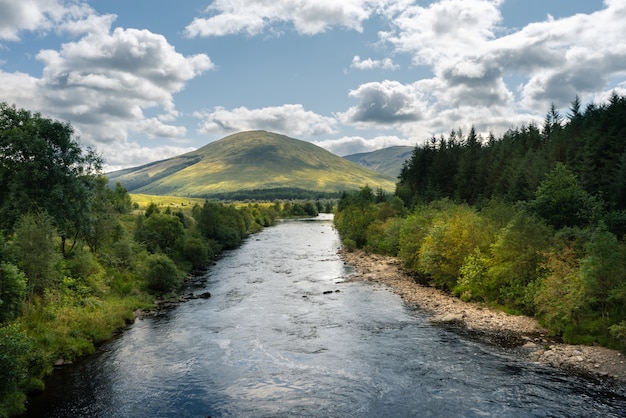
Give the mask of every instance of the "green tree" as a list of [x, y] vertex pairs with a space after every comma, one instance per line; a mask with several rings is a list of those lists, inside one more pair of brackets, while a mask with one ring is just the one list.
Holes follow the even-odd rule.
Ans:
[[588, 296], [590, 304], [598, 311], [603, 319], [613, 323], [620, 319], [624, 319], [623, 315], [626, 313], [626, 291], [626, 253], [623, 247], [612, 233], [608, 231], [605, 225], [601, 223], [595, 231], [590, 242], [586, 246], [587, 254], [581, 261], [581, 274], [588, 289]]
[[0, 262], [0, 324], [14, 319], [21, 313], [23, 300], [26, 294], [26, 278], [23, 273], [14, 265], [6, 262]]
[[27, 366], [25, 355], [30, 349], [30, 341], [24, 334], [17, 325], [13, 324], [4, 327], [0, 327], [0, 417], [11, 416], [25, 411], [24, 405], [26, 397], [21, 390], [27, 377]]
[[144, 221], [141, 229], [136, 231], [136, 237], [138, 241], [144, 243], [150, 252], [157, 252], [159, 249], [167, 254], [172, 254], [177, 247], [178, 243], [183, 241], [185, 232], [184, 228], [178, 216], [158, 213], [153, 213], [149, 218]]
[[535, 283], [540, 276], [541, 267], [545, 261], [545, 254], [551, 249], [553, 232], [543, 221], [521, 210], [509, 223], [506, 227], [499, 231], [495, 241], [490, 248], [490, 258], [488, 262], [487, 283], [486, 287], [490, 300], [527, 314], [534, 314]]
[[5, 229], [12, 230], [19, 217], [25, 212], [45, 211], [52, 217], [61, 237], [61, 250], [65, 255], [65, 243], [67, 237], [78, 235], [88, 221], [90, 195], [94, 186], [95, 174], [100, 171], [102, 160], [91, 150], [83, 151], [74, 137], [71, 125], [44, 118], [36, 114], [0, 103], [0, 222]]
[[157, 292], [166, 292], [178, 289], [182, 283], [182, 275], [172, 260], [166, 254], [150, 254], [146, 261], [146, 269], [145, 276], [148, 287], [150, 289]]
[[130, 212], [132, 207], [132, 201], [130, 197], [126, 188], [119, 182], [117, 182], [113, 191], [111, 195], [111, 200], [115, 211], [120, 214], [126, 214]]
[[487, 249], [493, 239], [485, 222], [473, 209], [466, 205], [454, 205], [449, 212], [442, 212], [435, 218], [422, 242], [418, 264], [421, 272], [429, 276], [436, 285], [445, 287], [451, 290], [456, 286], [460, 270], [466, 258], [477, 249]]
[[56, 250], [55, 239], [57, 235], [50, 216], [45, 213], [27, 213], [18, 220], [13, 241], [15, 254], [18, 266], [26, 274], [30, 291], [41, 296], [45, 290], [55, 285], [61, 279], [60, 264], [62, 260], [61, 254]]
[[579, 260], [574, 250], [570, 246], [560, 251], [549, 254], [543, 267], [548, 272], [541, 284], [535, 297], [535, 303], [539, 314], [543, 322], [552, 330], [561, 335], [566, 332], [565, 338], [569, 338], [571, 333], [580, 333], [580, 322], [586, 313], [587, 301], [587, 290], [585, 282], [580, 274]]
[[573, 173], [563, 163], [557, 163], [556, 167], [545, 177], [535, 192], [535, 199], [530, 202], [530, 209], [557, 229], [569, 226], [584, 226], [590, 223], [596, 207], [595, 201], [582, 187]]

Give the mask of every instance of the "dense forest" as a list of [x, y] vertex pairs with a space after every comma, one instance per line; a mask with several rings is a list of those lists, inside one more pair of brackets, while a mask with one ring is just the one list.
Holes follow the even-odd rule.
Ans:
[[500, 137], [481, 138], [472, 127], [466, 136], [460, 130], [452, 131], [448, 137], [433, 138], [425, 145], [417, 146], [402, 168], [394, 197], [363, 187], [359, 192], [343, 195], [334, 221], [345, 246], [399, 257], [408, 271], [421, 283], [446, 289], [460, 297], [500, 308], [511, 313], [534, 315], [557, 336], [570, 343], [600, 344], [626, 351], [626, 98], [613, 94], [606, 105], [588, 105], [583, 111], [578, 97], [573, 101], [567, 115], [562, 117], [552, 106], [541, 128], [532, 124], [509, 130]]
[[97, 344], [106, 340], [132, 320], [137, 309], [153, 309], [155, 299], [176, 298], [176, 291], [193, 271], [204, 267], [223, 250], [237, 247], [245, 237], [273, 224], [278, 216], [314, 216], [325, 207], [321, 201], [288, 201], [265, 204], [254, 203], [233, 205], [207, 201], [203, 204], [163, 206], [153, 203], [138, 209], [122, 184], [110, 185], [101, 172], [102, 159], [90, 149], [82, 150], [70, 124], [58, 122], [0, 102], [0, 416], [9, 416], [23, 411], [27, 392], [43, 388], [43, 378], [60, 362], [70, 362], [79, 356], [93, 352]]

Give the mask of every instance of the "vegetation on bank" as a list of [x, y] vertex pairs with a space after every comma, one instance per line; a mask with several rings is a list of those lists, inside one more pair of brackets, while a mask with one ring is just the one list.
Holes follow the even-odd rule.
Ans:
[[613, 95], [606, 105], [590, 105], [583, 111], [575, 99], [566, 120], [552, 107], [542, 128], [530, 125], [508, 131], [501, 137], [480, 138], [473, 129], [465, 136], [454, 130], [448, 138], [433, 138], [425, 146], [418, 146], [404, 166], [393, 197], [364, 187], [357, 193], [343, 194], [334, 221], [346, 248], [362, 248], [371, 252], [398, 256], [419, 282], [446, 289], [464, 299], [482, 302], [511, 312], [533, 315], [567, 343], [600, 344], [626, 351], [626, 98]]
[[137, 196], [134, 202], [121, 184], [110, 185], [100, 171], [101, 159], [90, 150], [82, 150], [74, 137], [71, 126], [4, 104], [0, 104], [0, 416], [9, 416], [23, 411], [27, 392], [43, 388], [43, 379], [60, 359], [67, 362], [94, 351], [97, 344], [106, 340], [134, 318], [134, 310], [153, 307], [155, 297], [174, 293], [193, 270], [204, 267], [223, 250], [237, 247], [245, 237], [273, 224], [279, 216], [314, 216], [326, 207], [323, 202], [287, 201], [264, 204], [253, 203], [234, 205], [176, 197], [159, 197]]

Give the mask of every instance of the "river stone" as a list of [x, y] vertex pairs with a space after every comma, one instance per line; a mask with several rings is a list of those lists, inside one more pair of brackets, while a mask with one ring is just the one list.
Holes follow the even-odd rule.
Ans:
[[449, 323], [462, 322], [463, 320], [463, 314], [455, 313], [442, 313], [444, 314], [439, 314], [434, 316], [431, 320], [432, 322], [437, 323]]

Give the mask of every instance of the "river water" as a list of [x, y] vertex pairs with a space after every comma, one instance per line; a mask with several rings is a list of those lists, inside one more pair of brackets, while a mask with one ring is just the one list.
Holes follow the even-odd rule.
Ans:
[[614, 417], [626, 416], [626, 399], [623, 386], [565, 374], [553, 369], [524, 361], [521, 353], [481, 343], [455, 330], [430, 324], [427, 315], [404, 305], [400, 298], [380, 285], [360, 282], [341, 282], [352, 272], [336, 255], [340, 243], [329, 216], [314, 219], [282, 222], [248, 239], [241, 248], [227, 253], [209, 270], [195, 293], [210, 291], [213, 297], [186, 302], [158, 317], [141, 319], [84, 361], [56, 371], [48, 381], [46, 392], [32, 399], [27, 416], [38, 417], [483, 417]]

